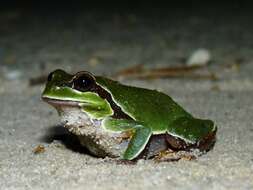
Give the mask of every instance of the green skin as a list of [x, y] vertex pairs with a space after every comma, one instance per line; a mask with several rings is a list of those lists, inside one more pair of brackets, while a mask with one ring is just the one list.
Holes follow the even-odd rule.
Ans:
[[85, 73], [93, 77], [96, 83], [110, 94], [114, 102], [120, 107], [123, 112], [133, 119], [116, 119], [111, 117], [114, 112], [107, 100], [100, 97], [97, 93], [88, 91], [84, 92], [79, 91], [69, 86], [63, 85], [74, 79], [76, 75], [71, 75], [61, 70], [57, 70], [52, 73], [51, 80], [47, 82], [46, 87], [42, 95], [42, 99], [48, 99], [60, 101], [64, 101], [77, 102], [83, 112], [93, 118], [102, 120], [102, 126], [105, 130], [113, 132], [122, 132], [130, 130], [133, 131], [133, 135], [126, 150], [122, 156], [123, 159], [127, 160], [131, 160], [135, 158], [143, 151], [152, 135], [161, 134], [169, 134], [182, 140], [188, 144], [196, 144], [209, 134], [217, 130], [217, 128], [211, 120], [197, 119], [187, 112], [167, 95], [158, 91], [124, 85], [106, 78], [99, 76], [94, 76], [89, 73]]

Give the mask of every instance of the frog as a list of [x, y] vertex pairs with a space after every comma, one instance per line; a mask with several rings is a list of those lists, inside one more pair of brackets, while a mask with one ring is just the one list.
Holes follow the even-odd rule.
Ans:
[[61, 69], [57, 69], [49, 74], [47, 80], [45, 88], [42, 94], [42, 100], [53, 106], [57, 110], [63, 124], [69, 131], [77, 136], [81, 144], [88, 149], [91, 154], [100, 157], [107, 157], [118, 158], [128, 161], [137, 160], [141, 158], [147, 159], [154, 158], [166, 158], [168, 154], [180, 152], [181, 151], [189, 153], [193, 150], [198, 150], [205, 153], [213, 148], [216, 140], [217, 125], [211, 119], [200, 119], [193, 116], [182, 107], [168, 95], [162, 92], [156, 90], [133, 86], [123, 84], [117, 81], [101, 76], [94, 75], [87, 71], [80, 71], [74, 74], [70, 74]]

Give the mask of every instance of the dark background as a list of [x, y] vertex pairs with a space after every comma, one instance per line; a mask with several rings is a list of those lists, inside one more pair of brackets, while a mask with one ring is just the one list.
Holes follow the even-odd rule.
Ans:
[[[225, 64], [234, 60], [240, 60], [247, 61], [252, 59], [253, 40], [252, 13], [252, 3], [247, 1], [170, 1], [166, 3], [159, 1], [154, 2], [138, 1], [108, 1], [104, 2], [96, 1], [89, 2], [81, 1], [11, 1], [2, 1], [0, 5], [0, 63], [8, 68], [19, 68], [24, 71], [24, 76], [31, 76], [49, 72], [56, 68], [63, 68], [70, 71], [85, 70], [100, 73], [111, 73], [106, 68], [110, 67], [112, 73], [129, 65], [144, 64], [151, 67], [167, 66], [184, 63], [192, 52], [199, 48], [209, 49], [212, 54], [213, 65]], [[30, 73], [26, 70], [27, 65], [36, 70]], [[93, 64], [94, 62], [104, 64]]]

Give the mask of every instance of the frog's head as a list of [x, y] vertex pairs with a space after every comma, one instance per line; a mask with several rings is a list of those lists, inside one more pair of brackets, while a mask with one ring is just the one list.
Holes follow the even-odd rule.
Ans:
[[99, 119], [103, 118], [107, 116], [113, 115], [113, 110], [109, 103], [106, 99], [101, 97], [101, 93], [97, 92], [101, 90], [96, 82], [96, 78], [90, 73], [85, 71], [79, 72], [73, 75], [69, 74], [62, 70], [56, 70], [51, 73], [48, 76], [47, 82], [46, 86], [42, 95], [42, 99], [48, 103], [54, 106], [59, 112], [59, 113], [63, 113], [66, 109], [63, 108], [78, 108], [78, 110], [82, 110], [84, 112], [90, 117], [95, 119]]

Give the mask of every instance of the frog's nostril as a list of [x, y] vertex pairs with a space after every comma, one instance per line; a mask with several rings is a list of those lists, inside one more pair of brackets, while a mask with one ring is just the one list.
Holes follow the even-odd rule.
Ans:
[[47, 80], [48, 82], [52, 81], [53, 77], [53, 72], [51, 72], [48, 76]]

